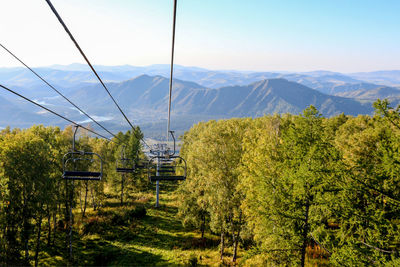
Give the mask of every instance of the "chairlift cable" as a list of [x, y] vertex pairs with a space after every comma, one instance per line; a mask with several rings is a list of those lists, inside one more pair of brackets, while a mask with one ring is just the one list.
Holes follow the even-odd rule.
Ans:
[[124, 143], [124, 142], [98, 122], [94, 119], [88, 114], [71, 101], [64, 95], [52, 85], [48, 82], [36, 72], [26, 64], [19, 58], [2, 44], [0, 42], [0, 46], [6, 51], [23, 65], [41, 80], [58, 94], [62, 97], [68, 102], [85, 115], [91, 120], [99, 126], [118, 140], [122, 143]]
[[32, 100], [0, 84], [0, 88], [1, 87], [6, 90], [33, 104], [34, 104], [47, 111], [67, 121], [88, 131], [111, 142], [117, 143], [116, 142], [94, 131], [84, 126], [69, 119], [64, 116], [59, 114], [52, 110], [40, 104], [39, 104]]
[[173, 75], [174, 57], [175, 37], [176, 14], [177, 6], [177, 0], [174, 0], [173, 22], [172, 38], [171, 57], [170, 75], [169, 88], [169, 94], [168, 111], [168, 115], [167, 134], [167, 143], [169, 139], [170, 129], [170, 120], [171, 110], [172, 90]]
[[97, 78], [112, 100], [126, 120], [131, 127], [131, 128], [135, 128], [134, 127], [129, 120], [125, 114], [115, 100], [102, 80], [92, 65], [79, 45], [60, 16], [57, 11], [52, 4], [50, 0], [46, 0], [46, 1], [57, 18], [62, 25], [65, 30], [85, 60]]
[[[91, 69], [110, 97], [132, 129], [133, 131], [134, 127], [120, 107], [114, 98], [111, 94], [107, 87], [100, 77], [79, 45], [68, 28], [59, 14], [53, 5], [50, 0], [46, 0], [46, 1], [54, 14], [57, 18], [69, 36], [72, 41], [75, 45]], [[150, 147], [145, 141], [142, 137], [141, 139], [144, 144], [150, 148]]]
[[[156, 207], [159, 207], [159, 185], [160, 181], [171, 181], [186, 180], [186, 176], [187, 168], [186, 162], [183, 158], [179, 156], [175, 156], [176, 151], [175, 144], [175, 138], [173, 133], [170, 129], [171, 115], [172, 100], [173, 78], [174, 57], [175, 41], [176, 18], [177, 6], [177, 0], [174, 0], [173, 11], [172, 37], [171, 54], [170, 76], [169, 83], [168, 115], [167, 126], [167, 131], [166, 142], [170, 141], [169, 140], [170, 133], [173, 139], [174, 147], [172, 155], [170, 151], [166, 144], [158, 144], [157, 150], [152, 153], [152, 151], [149, 151], [156, 156], [150, 158], [147, 170], [148, 172], [148, 177], [150, 182], [156, 181]], [[177, 166], [177, 158], [185, 164], [182, 166]], [[185, 173], [179, 175], [177, 172], [177, 167]], [[152, 162], [156, 159], [156, 163]]]

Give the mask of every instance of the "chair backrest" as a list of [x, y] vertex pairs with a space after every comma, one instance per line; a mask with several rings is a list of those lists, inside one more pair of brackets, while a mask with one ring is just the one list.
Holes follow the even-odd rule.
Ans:
[[136, 168], [134, 160], [126, 158], [116, 159], [116, 171], [118, 172], [127, 173], [131, 173], [135, 172]]
[[[74, 151], [70, 151], [64, 155], [63, 160], [63, 176], [62, 174], [63, 179], [74, 180], [101, 180], [103, 173], [103, 161], [100, 155], [96, 153], [92, 152]], [[88, 170], [94, 162], [99, 162], [99, 168], [95, 171], [90, 171]], [[86, 161], [88, 162], [87, 167], [77, 166], [77, 163]]]
[[149, 181], [157, 181], [166, 180], [170, 181], [179, 180], [185, 180], [186, 178], [187, 167], [186, 162], [182, 157], [178, 156], [174, 156], [170, 157], [166, 160], [163, 156], [154, 156], [149, 160], [148, 167], [148, 175]]

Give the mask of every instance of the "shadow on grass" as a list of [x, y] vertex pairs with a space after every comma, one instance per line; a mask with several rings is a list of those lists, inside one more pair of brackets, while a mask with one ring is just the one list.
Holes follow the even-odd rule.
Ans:
[[[165, 213], [170, 211], [164, 211], [164, 210], [160, 212], [156, 212], [159, 214], [151, 215], [149, 215], [142, 219], [142, 222], [146, 225], [152, 227], [156, 227], [165, 231], [172, 232], [179, 232], [183, 230], [183, 227], [180, 221], [179, 221], [174, 217], [165, 216], [161, 217], [160, 213]], [[159, 208], [162, 209], [162, 207]]]
[[113, 238], [113, 240], [99, 239], [101, 238], [91, 239], [84, 239], [77, 233], [73, 234], [73, 260], [68, 260], [68, 254], [67, 252], [64, 233], [59, 233], [54, 246], [43, 245], [42, 250], [48, 257], [41, 259], [43, 264], [40, 265], [56, 266], [106, 266], [110, 265], [129, 266], [154, 266], [155, 264], [166, 265], [166, 261], [162, 259], [161, 255], [158, 255], [132, 248], [127, 249], [122, 246], [120, 247], [115, 245], [110, 241], [117, 241], [121, 243], [118, 238]]
[[[167, 194], [172, 193], [177, 189], [179, 185], [177, 181], [160, 181], [160, 187], [159, 185], [160, 193], [161, 194]], [[154, 182], [150, 184], [149, 191], [150, 192], [154, 191], [155, 193], [156, 183]]]
[[153, 254], [148, 252], [142, 251], [135, 249], [127, 249], [116, 246], [108, 242], [99, 240], [90, 240], [86, 244], [86, 246], [82, 248], [81, 255], [77, 257], [80, 259], [89, 258], [88, 262], [83, 263], [81, 262], [76, 262], [76, 264], [81, 265], [104, 266], [112, 265], [127, 266], [153, 266], [155, 263], [160, 264], [167, 263], [162, 260], [161, 256]]
[[219, 242], [215, 243], [213, 240], [197, 238], [190, 235], [181, 234], [187, 232], [183, 227], [179, 221], [177, 221], [175, 217], [171, 218], [167, 218], [158, 216], [146, 216], [145, 218], [141, 219], [142, 227], [136, 231], [136, 236], [131, 240], [136, 244], [149, 247], [168, 250], [179, 249], [185, 250], [193, 248], [209, 248], [217, 246]]
[[178, 236], [169, 234], [161, 233], [155, 229], [155, 232], [148, 229], [146, 229], [140, 233], [132, 240], [136, 245], [148, 247], [165, 250], [172, 250], [177, 249], [186, 250], [191, 248], [196, 239], [190, 236]]
[[[150, 266], [171, 264], [166, 255], [175, 255], [174, 250], [190, 250], [196, 248], [212, 248], [218, 245], [218, 240], [211, 239], [202, 239], [190, 229], [184, 229], [176, 215], [178, 210], [175, 204], [173, 195], [178, 185], [172, 182], [165, 182], [160, 185], [162, 205], [156, 209], [151, 200], [140, 204], [145, 206], [148, 214], [144, 217], [130, 216], [128, 211], [134, 209], [138, 204], [128, 205], [121, 207], [118, 199], [108, 199], [101, 210], [88, 214], [89, 218], [85, 221], [85, 225], [78, 227], [80, 231], [73, 232], [73, 251], [75, 261], [68, 262], [65, 241], [65, 233], [59, 233], [54, 247], [44, 248], [49, 257], [46, 262], [52, 265], [106, 266], [110, 265], [127, 266]], [[87, 228], [89, 223], [94, 224], [95, 228]]]
[[125, 203], [125, 205], [121, 205], [120, 201], [116, 201], [112, 202], [110, 201], [106, 201], [103, 205], [104, 208], [108, 207], [111, 208], [119, 207], [123, 207], [129, 204]]

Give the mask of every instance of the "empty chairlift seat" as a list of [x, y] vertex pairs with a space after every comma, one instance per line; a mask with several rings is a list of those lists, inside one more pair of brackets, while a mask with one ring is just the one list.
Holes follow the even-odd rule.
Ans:
[[97, 153], [90, 152], [76, 151], [71, 151], [64, 155], [63, 160], [63, 173], [62, 178], [70, 180], [101, 180], [103, 174], [102, 159]]
[[147, 169], [147, 167], [148, 161], [143, 159], [139, 159], [137, 162], [136, 166], [135, 164], [136, 169], [141, 170]]
[[182, 157], [178, 156], [173, 156], [168, 158], [162, 157], [156, 157], [151, 158], [148, 165], [148, 177], [151, 182], [156, 181], [169, 181], [186, 180], [186, 161]]
[[117, 159], [116, 166], [116, 171], [122, 173], [134, 173], [136, 170], [134, 161], [132, 159], [124, 158], [120, 158], [122, 159]]

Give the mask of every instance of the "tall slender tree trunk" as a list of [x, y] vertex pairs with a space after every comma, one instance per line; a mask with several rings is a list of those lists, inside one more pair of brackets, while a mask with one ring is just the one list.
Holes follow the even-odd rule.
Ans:
[[85, 216], [85, 214], [87, 206], [87, 198], [89, 189], [88, 186], [88, 181], [86, 181], [85, 184], [85, 191], [84, 206], [82, 216], [83, 219]]
[[50, 246], [51, 240], [51, 214], [50, 207], [51, 206], [47, 205], [47, 214], [48, 230], [47, 241], [47, 245]]
[[72, 210], [74, 198], [74, 181], [72, 181], [71, 191], [70, 196], [70, 202], [69, 217], [70, 221], [69, 222], [69, 235], [68, 233], [69, 239], [69, 258], [72, 262], [73, 257], [72, 250], [72, 240], [73, 222], [73, 215]]
[[242, 214], [240, 211], [239, 217], [238, 228], [236, 236], [234, 233], [234, 249], [232, 258], [232, 262], [236, 262], [237, 256], [237, 251], [238, 245], [240, 234], [242, 222]]
[[91, 188], [91, 192], [92, 200], [93, 209], [96, 210], [96, 206], [95, 199], [93, 191], [93, 188]]
[[201, 240], [202, 238], [204, 242], [205, 225], [206, 221], [205, 222], [206, 218], [206, 217], [203, 213], [202, 218], [202, 223], [200, 228], [201, 232]]
[[39, 266], [38, 265], [38, 258], [40, 247], [41, 228], [42, 224], [42, 214], [41, 212], [37, 223], [37, 226], [38, 230], [36, 242], [35, 257], [34, 255], [35, 267]]
[[120, 198], [121, 206], [123, 205], [124, 189], [124, 185], [125, 175], [124, 172], [121, 176], [121, 193]]
[[[57, 198], [57, 201], [55, 205], [55, 210], [53, 213], [53, 238], [52, 243], [53, 247], [55, 245], [55, 241], [57, 234], [57, 215], [60, 214], [60, 219], [62, 215], [61, 202], [62, 204], [62, 198]], [[61, 189], [60, 191], [61, 185], [61, 180], [57, 182], [57, 195], [61, 195]]]
[[69, 253], [69, 231], [68, 233], [70, 218], [70, 196], [69, 192], [68, 183], [66, 179], [65, 181], [66, 190], [65, 201], [65, 212], [64, 216], [65, 226], [66, 242], [67, 256]]
[[2, 247], [0, 249], [0, 259], [3, 259], [3, 262], [0, 262], [0, 265], [4, 265], [5, 267], [7, 260], [6, 262], [7, 256], [7, 225], [6, 222], [3, 228], [3, 235], [2, 233], [5, 242], [2, 243]]
[[224, 237], [224, 232], [221, 228], [221, 233], [220, 248], [220, 258], [221, 262], [223, 260], [224, 246], [224, 241], [225, 235]]
[[79, 188], [79, 201], [81, 213], [83, 214], [83, 210], [82, 199], [82, 195], [81, 188]]
[[7, 226], [6, 229], [6, 246], [7, 248], [5, 252], [6, 258], [6, 263], [9, 265], [15, 265], [15, 263], [19, 261], [20, 256], [20, 252], [19, 247], [17, 244], [16, 235], [17, 237], [17, 232], [15, 228], [16, 223], [14, 217], [12, 216], [8, 216], [7, 221], [8, 228]]
[[305, 207], [305, 216], [304, 220], [303, 237], [303, 242], [301, 252], [301, 266], [304, 267], [305, 265], [306, 248], [307, 244], [307, 239], [309, 228], [309, 222], [308, 224], [309, 216], [309, 208], [310, 204], [308, 199], [307, 199]]
[[29, 241], [29, 237], [30, 225], [28, 219], [27, 202], [25, 189], [23, 192], [23, 232], [22, 234], [24, 246], [24, 254], [25, 263], [28, 264], [29, 264], [29, 247], [28, 243]]
[[24, 241], [25, 257], [25, 263], [28, 264], [29, 264], [29, 252], [28, 239], [26, 236]]
[[74, 192], [73, 181], [71, 181], [71, 185], [69, 187], [66, 179], [66, 188], [65, 209], [66, 207], [65, 214], [65, 221], [66, 225], [65, 229], [66, 233], [66, 242], [67, 254], [70, 261], [72, 260], [72, 233], [73, 227], [72, 229], [73, 223], [72, 212], [73, 202]]
[[52, 244], [54, 247], [55, 243], [56, 234], [57, 226], [57, 212], [54, 212], [53, 215], [53, 235]]

